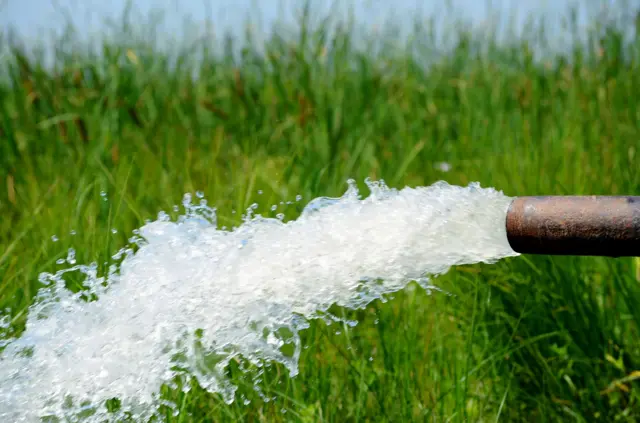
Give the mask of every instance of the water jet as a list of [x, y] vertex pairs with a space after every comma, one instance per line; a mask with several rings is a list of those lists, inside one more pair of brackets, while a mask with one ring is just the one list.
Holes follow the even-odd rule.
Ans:
[[[192, 381], [228, 402], [235, 401], [237, 382], [226, 377], [225, 368], [233, 360], [242, 356], [247, 383], [259, 386], [262, 366], [269, 361], [282, 364], [295, 378], [302, 347], [300, 332], [309, 327], [309, 321], [326, 316], [332, 305], [357, 309], [402, 289], [414, 280], [427, 290], [434, 288], [430, 280], [457, 265], [494, 262], [523, 253], [621, 256], [640, 255], [640, 197], [508, 197], [500, 191], [474, 183], [461, 187], [439, 182], [427, 187], [393, 189], [380, 182], [365, 180], [371, 194], [362, 197], [354, 181], [349, 181], [347, 191], [339, 198], [317, 197], [309, 202], [296, 219], [268, 218], [255, 213], [256, 205], [250, 206], [240, 225], [230, 230], [218, 227], [216, 211], [197, 193], [197, 204], [189, 193], [183, 200], [184, 212], [173, 221], [165, 212], [135, 231], [130, 243], [112, 257], [114, 261], [106, 274], [99, 274], [97, 263], [78, 264], [73, 250], [57, 272], [40, 274], [41, 289], [28, 311], [25, 330], [19, 337], [0, 341], [0, 422], [36, 423], [46, 419], [92, 422], [119, 421], [129, 414], [136, 422], [160, 417], [159, 406], [168, 406], [178, 413], [180, 405], [168, 402], [160, 394], [163, 384], [187, 391]], [[66, 288], [65, 275], [74, 272], [84, 279], [84, 289], [76, 293]], [[115, 397], [121, 402], [117, 412], [108, 411], [105, 403]]]
[[[18, 337], [6, 340], [0, 355], [0, 422], [37, 423], [44, 419], [96, 423], [123, 421], [128, 414], [135, 421], [162, 420], [160, 406], [179, 411], [181, 406], [162, 397], [163, 385], [187, 391], [193, 382], [228, 403], [236, 400], [238, 379], [227, 377], [226, 369], [233, 359], [243, 363], [238, 376], [247, 387], [255, 387], [259, 395], [264, 364], [280, 363], [292, 378], [296, 376], [303, 346], [301, 334], [316, 319], [330, 319], [331, 306], [359, 309], [405, 288], [413, 280], [427, 290], [435, 288], [430, 281], [457, 265], [494, 262], [517, 255], [508, 244], [504, 218], [512, 198], [495, 189], [473, 183], [463, 187], [440, 182], [427, 187], [388, 188], [382, 181], [365, 180], [370, 194], [362, 196], [355, 181], [348, 181], [348, 188], [341, 197], [317, 197], [308, 202], [295, 219], [261, 216], [255, 203], [248, 208], [240, 225], [231, 229], [218, 227], [216, 210], [199, 194], [183, 197], [183, 212], [172, 220], [166, 212], [136, 230], [130, 244], [115, 254], [106, 275], [96, 263], [82, 264], [70, 256], [53, 272], [39, 275], [42, 286], [27, 313], [25, 329]], [[66, 287], [66, 276], [73, 274], [82, 281], [84, 288], [76, 293]], [[119, 411], [111, 412], [104, 404], [114, 398], [119, 399]]]
[[514, 198], [508, 209], [506, 220], [507, 237], [510, 245], [516, 252], [524, 254], [563, 255], [585, 256], [632, 257], [640, 256], [640, 196], [527, 196]]

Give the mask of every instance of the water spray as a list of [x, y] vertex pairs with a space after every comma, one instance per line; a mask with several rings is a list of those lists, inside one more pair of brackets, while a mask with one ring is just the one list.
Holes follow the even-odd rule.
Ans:
[[[115, 422], [127, 415], [139, 422], [158, 417], [160, 404], [179, 412], [179, 404], [170, 403], [159, 394], [164, 384], [187, 391], [193, 379], [203, 388], [229, 402], [236, 400], [236, 385], [224, 375], [229, 361], [243, 357], [243, 378], [258, 389], [263, 364], [273, 362], [285, 365], [291, 377], [297, 376], [302, 344], [300, 332], [309, 326], [309, 319], [326, 318], [332, 305], [355, 309], [400, 290], [413, 280], [428, 290], [434, 288], [430, 280], [457, 265], [494, 262], [523, 253], [575, 255], [640, 256], [640, 197], [508, 197], [500, 191], [474, 183], [462, 188], [441, 182], [425, 187], [392, 189], [380, 182], [366, 181], [371, 195], [361, 196], [354, 181], [349, 181], [349, 189], [339, 198], [318, 197], [310, 201], [297, 219], [267, 218], [254, 213], [256, 207], [251, 206], [241, 225], [230, 230], [217, 227], [216, 210], [185, 196], [184, 213], [172, 221], [165, 212], [135, 231], [136, 250], [126, 246], [112, 258], [122, 261], [105, 275], [99, 275], [96, 264], [81, 265], [72, 256], [58, 272], [39, 275], [43, 285], [29, 311], [24, 332], [17, 338], [0, 341], [0, 422], [37, 423], [46, 420], [92, 423]], [[84, 277], [85, 290], [75, 293], [66, 288], [65, 276], [73, 271]], [[107, 400], [118, 397], [121, 407], [116, 413], [106, 409]], [[84, 292], [98, 298], [87, 302]]]
[[506, 219], [507, 238], [511, 247], [518, 253], [529, 254], [591, 256], [624, 257], [640, 257], [640, 196], [534, 196], [515, 198], [509, 206]]

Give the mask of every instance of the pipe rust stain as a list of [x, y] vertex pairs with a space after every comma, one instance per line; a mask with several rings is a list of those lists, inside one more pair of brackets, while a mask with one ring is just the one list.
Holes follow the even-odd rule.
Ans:
[[620, 196], [533, 196], [515, 198], [508, 209], [506, 221], [507, 237], [512, 248], [517, 252], [525, 254], [605, 256], [613, 257], [640, 256], [640, 197]]

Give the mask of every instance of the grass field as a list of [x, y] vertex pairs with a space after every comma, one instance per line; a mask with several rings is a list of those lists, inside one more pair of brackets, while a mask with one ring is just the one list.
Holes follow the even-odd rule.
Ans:
[[[595, 41], [599, 46], [536, 62], [526, 42], [509, 47], [464, 34], [453, 52], [425, 68], [413, 55], [384, 47], [376, 54], [356, 48], [347, 32], [328, 34], [323, 26], [303, 30], [299, 40], [269, 39], [265, 55], [245, 48], [240, 59], [205, 46], [181, 53], [177, 61], [142, 43], [104, 44], [101, 58], [61, 47], [52, 72], [15, 44], [0, 66], [8, 79], [0, 82], [0, 309], [11, 308], [12, 330], [19, 333], [38, 286], [38, 273], [57, 270], [56, 260], [75, 247], [78, 261], [103, 263], [126, 243], [133, 230], [180, 201], [184, 193], [202, 190], [219, 211], [220, 225], [239, 224], [239, 214], [230, 213], [258, 202], [264, 215], [271, 215], [268, 205], [304, 196], [297, 209], [314, 196], [342, 194], [347, 179], [382, 178], [392, 187], [427, 185], [442, 179], [456, 185], [477, 181], [512, 195], [559, 194], [640, 194], [640, 35], [627, 45], [615, 29]], [[390, 421], [553, 421], [640, 421], [640, 263], [631, 259], [520, 256], [494, 265], [462, 266], [437, 279], [437, 285], [456, 295], [428, 294], [413, 286], [362, 311], [335, 310], [360, 322], [353, 328], [314, 322], [305, 333], [300, 375], [291, 379], [280, 365], [270, 366], [263, 388], [269, 402], [245, 386], [240, 389], [252, 402], [228, 404], [196, 387], [187, 396], [166, 389], [166, 396], [177, 401], [184, 413], [169, 421], [299, 421], [303, 422]], [[446, 173], [439, 166], [440, 161], [452, 165]]]

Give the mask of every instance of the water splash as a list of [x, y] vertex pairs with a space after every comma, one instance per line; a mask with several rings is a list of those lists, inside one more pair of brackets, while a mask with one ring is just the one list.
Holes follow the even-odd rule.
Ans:
[[[8, 343], [0, 358], [0, 421], [35, 422], [47, 415], [70, 419], [84, 414], [83, 421], [94, 422], [117, 419], [127, 410], [137, 421], [151, 417], [162, 402], [158, 395], [161, 386], [178, 378], [194, 378], [206, 390], [219, 393], [231, 403], [236, 388], [222, 375], [230, 360], [241, 355], [250, 363], [260, 366], [265, 360], [281, 362], [295, 377], [301, 349], [299, 331], [333, 304], [356, 309], [415, 280], [428, 289], [428, 276], [445, 273], [452, 265], [493, 261], [516, 254], [508, 245], [504, 224], [509, 198], [495, 190], [482, 188], [476, 183], [463, 188], [440, 182], [429, 187], [389, 189], [383, 183], [367, 181], [372, 193], [362, 200], [352, 180], [347, 191], [341, 198], [317, 198], [308, 203], [298, 220], [286, 221], [254, 215], [255, 205], [249, 209], [241, 226], [230, 231], [218, 229], [215, 212], [203, 199], [198, 206], [191, 203], [191, 196], [185, 196], [186, 213], [174, 222], [164, 213], [135, 232], [140, 234], [131, 241], [140, 248], [125, 248], [113, 258], [122, 261], [104, 276], [98, 276], [97, 265], [74, 265], [55, 274], [43, 274], [40, 281], [49, 285], [40, 291], [29, 313], [25, 333]], [[71, 272], [84, 274], [86, 290], [74, 294], [65, 288], [64, 278]], [[119, 414], [108, 413], [104, 403], [111, 398], [120, 398], [121, 406]], [[70, 252], [69, 264], [75, 263], [75, 252]]]

